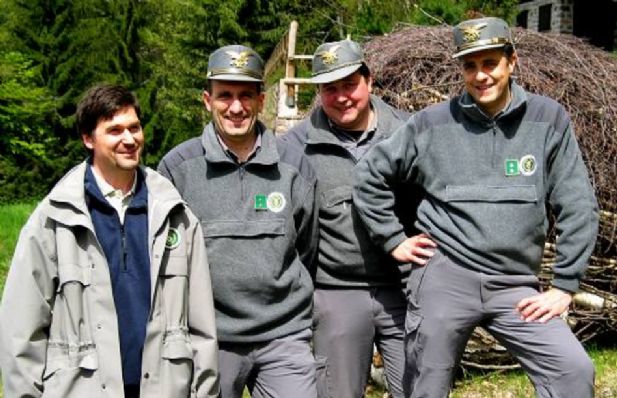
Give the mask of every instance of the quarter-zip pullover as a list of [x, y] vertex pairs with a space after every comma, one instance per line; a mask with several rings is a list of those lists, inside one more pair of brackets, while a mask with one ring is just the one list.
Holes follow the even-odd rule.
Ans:
[[572, 292], [577, 289], [594, 245], [598, 223], [598, 209], [591, 185], [565, 109], [555, 101], [546, 97], [527, 93], [519, 86], [511, 82], [512, 102], [506, 110], [493, 119], [484, 113], [467, 93], [451, 100], [428, 108], [416, 114], [390, 138], [377, 145], [358, 165], [354, 187], [354, 199], [373, 239], [387, 251], [394, 249], [406, 238], [402, 225], [391, 210], [394, 203], [393, 181], [417, 181], [428, 193], [418, 209], [418, 227], [432, 237], [444, 253], [473, 270], [490, 274], [538, 274], [548, 225], [546, 210], [547, 203], [556, 215], [557, 241], [557, 261], [554, 267], [554, 286]]
[[313, 170], [302, 153], [283, 143], [277, 143], [273, 134], [258, 122], [256, 128], [261, 137], [261, 145], [247, 161], [240, 164], [225, 151], [218, 140], [212, 122], [206, 126], [201, 136], [187, 141], [170, 151], [159, 164], [158, 170], [171, 180], [202, 223], [212, 276], [219, 340], [225, 342], [264, 342], [309, 328], [311, 323], [312, 294], [313, 290], [311, 275], [317, 243], [317, 217], [315, 195], [316, 178]]

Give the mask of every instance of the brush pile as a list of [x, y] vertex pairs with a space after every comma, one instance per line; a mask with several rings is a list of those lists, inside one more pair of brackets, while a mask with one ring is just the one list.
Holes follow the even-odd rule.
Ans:
[[[609, 53], [601, 50], [572, 35], [540, 33], [515, 27], [513, 33], [519, 60], [514, 79], [527, 90], [553, 98], [565, 106], [572, 119], [576, 135], [594, 187], [601, 211], [600, 228], [596, 245], [581, 291], [575, 298], [573, 308], [568, 315], [568, 321], [582, 342], [617, 330], [617, 59]], [[415, 27], [411, 26], [373, 39], [364, 44], [366, 58], [375, 80], [374, 92], [393, 106], [413, 112], [460, 94], [463, 87], [458, 60], [452, 59], [453, 47], [450, 27]], [[478, 329], [466, 350], [464, 361], [467, 366], [502, 368], [512, 365], [505, 350]], [[553, 234], [545, 248], [541, 278], [546, 286], [550, 283], [552, 265], [556, 259]]]

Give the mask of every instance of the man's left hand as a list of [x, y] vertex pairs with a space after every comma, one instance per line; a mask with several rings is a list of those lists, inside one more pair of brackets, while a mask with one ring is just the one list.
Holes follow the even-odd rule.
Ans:
[[554, 317], [559, 316], [567, 310], [572, 300], [572, 295], [565, 291], [553, 287], [552, 289], [534, 296], [523, 299], [517, 304], [516, 309], [521, 314], [521, 319], [527, 322], [537, 321], [541, 323], [545, 323]]

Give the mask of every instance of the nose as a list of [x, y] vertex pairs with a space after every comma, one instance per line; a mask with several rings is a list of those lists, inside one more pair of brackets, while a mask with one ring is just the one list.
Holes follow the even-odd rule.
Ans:
[[235, 114], [240, 113], [242, 112], [243, 108], [241, 101], [237, 98], [234, 98], [231, 103], [229, 109], [229, 111]]
[[487, 73], [481, 69], [476, 73], [476, 80], [482, 81], [488, 78], [488, 73]]
[[335, 100], [340, 103], [346, 103], [348, 98], [344, 91], [340, 90], [341, 91], [337, 91], [335, 95]]
[[129, 144], [130, 145], [135, 143], [135, 139], [133, 135], [129, 129], [127, 128], [123, 130], [122, 141], [125, 145]]

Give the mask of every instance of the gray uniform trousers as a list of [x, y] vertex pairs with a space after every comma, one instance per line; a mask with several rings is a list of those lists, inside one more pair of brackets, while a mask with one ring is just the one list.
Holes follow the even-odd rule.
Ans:
[[537, 398], [585, 398], [594, 396], [594, 366], [584, 349], [562, 318], [554, 318], [547, 323], [523, 322], [514, 307], [520, 300], [538, 293], [538, 279], [532, 275], [489, 275], [470, 270], [453, 262], [438, 250], [426, 267], [413, 267], [408, 283], [408, 311], [406, 321], [405, 351], [406, 355], [405, 393], [407, 397], [444, 398], [448, 396], [454, 372], [469, 337], [475, 326], [480, 325], [497, 338], [520, 363], [535, 386]]
[[239, 343], [219, 342], [219, 370], [220, 376], [221, 398], [241, 398], [246, 385], [252, 398], [313, 398], [317, 397], [315, 381], [315, 363], [310, 346], [311, 331], [308, 329], [294, 334], [262, 343]]
[[318, 398], [358, 398], [363, 397], [370, 369], [374, 343], [382, 356], [389, 390], [394, 398], [403, 398], [402, 381], [405, 363], [404, 352], [404, 325], [406, 309], [406, 301], [403, 288], [383, 287], [328, 289], [316, 288], [314, 293], [313, 340], [315, 358], [318, 368], [317, 374]]

